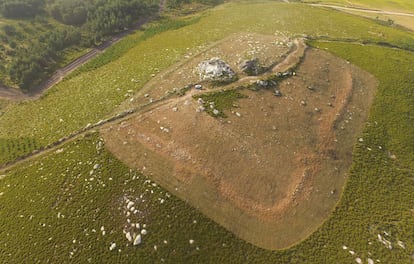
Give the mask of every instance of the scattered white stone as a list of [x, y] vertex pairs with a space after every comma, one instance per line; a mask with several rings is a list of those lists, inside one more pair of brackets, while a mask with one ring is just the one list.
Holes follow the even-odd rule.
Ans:
[[133, 201], [129, 201], [127, 205], [127, 209], [130, 209], [135, 203]]
[[[146, 229], [142, 229], [141, 232], [142, 235], [146, 235], [147, 234], [147, 230]], [[144, 226], [143, 225], [143, 227], [144, 227]]]
[[374, 260], [373, 260], [370, 258], [368, 258], [367, 261], [368, 264], [374, 264]]
[[342, 247], [345, 251], [347, 248], [347, 246], [343, 245]]
[[220, 112], [216, 109], [214, 109], [213, 112], [214, 115], [218, 115]]
[[358, 140], [359, 142], [363, 142], [364, 141], [363, 138], [359, 138]]
[[64, 149], [62, 148], [55, 151], [56, 154], [62, 153]]
[[202, 89], [202, 85], [198, 84], [194, 86], [195, 89], [200, 90]]
[[101, 226], [100, 230], [103, 231], [105, 230], [104, 226]]
[[[380, 242], [384, 244], [387, 248], [391, 250], [393, 247], [392, 248], [392, 243], [384, 238], [379, 234], [377, 235], [379, 242]], [[388, 234], [384, 232], [384, 233], [388, 235]]]
[[131, 233], [129, 232], [127, 232], [126, 235], [127, 240], [130, 242], [132, 242], [133, 239]]
[[191, 244], [193, 244], [195, 241], [192, 239], [190, 239], [189, 242]]
[[398, 246], [399, 246], [404, 249], [406, 249], [406, 247], [404, 243], [405, 242], [399, 241], [397, 242]]
[[356, 254], [355, 253], [355, 252], [351, 250], [348, 252], [352, 255]]
[[157, 251], [157, 245], [154, 245], [154, 250]]
[[234, 113], [237, 115], [235, 116], [241, 117], [241, 114], [238, 112]]
[[141, 234], [138, 234], [135, 238], [133, 242], [134, 247], [135, 246], [141, 244], [142, 240]]
[[145, 98], [149, 97], [149, 94], [145, 94], [144, 97], [147, 97]]
[[355, 261], [359, 264], [363, 263], [361, 262], [363, 261], [359, 258], [356, 258]]
[[178, 110], [178, 107], [174, 107], [171, 109], [175, 112], [179, 111]]
[[201, 105], [196, 109], [197, 114], [198, 113], [205, 111], [205, 107]]
[[95, 164], [93, 167], [94, 170], [98, 169], [100, 166], [99, 164]]
[[110, 245], [109, 250], [111, 251], [115, 249], [116, 247], [116, 243], [112, 242]]

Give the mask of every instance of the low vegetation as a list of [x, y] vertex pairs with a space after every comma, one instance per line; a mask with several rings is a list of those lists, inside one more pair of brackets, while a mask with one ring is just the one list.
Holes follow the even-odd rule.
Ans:
[[206, 93], [198, 95], [193, 96], [194, 99], [199, 100], [205, 109], [208, 114], [214, 117], [226, 117], [225, 110], [228, 110], [237, 107], [237, 100], [242, 98], [246, 98], [247, 96], [234, 89], [229, 90], [225, 90], [214, 92]]
[[[354, 150], [352, 168], [342, 197], [329, 219], [312, 235], [294, 247], [279, 251], [267, 251], [243, 242], [180, 200], [169, 194], [142, 175], [126, 167], [105, 150], [98, 135], [94, 134], [65, 145], [53, 152], [0, 173], [0, 262], [10, 263], [35, 262], [93, 262], [240, 263], [354, 263], [358, 257], [366, 264], [369, 259], [383, 263], [412, 263], [414, 248], [414, 185], [412, 176], [414, 172], [413, 92], [412, 52], [380, 46], [335, 42], [312, 41], [311, 45], [329, 51], [374, 74], [380, 83], [367, 125]], [[163, 69], [181, 59], [188, 50], [197, 51], [195, 47], [209, 44], [233, 32], [252, 30], [269, 34], [282, 31], [287, 34], [307, 34], [316, 39], [321, 36], [377, 42], [385, 41], [399, 47], [414, 49], [414, 43], [411, 34], [349, 15], [300, 5], [271, 3], [248, 4], [243, 3], [228, 5], [213, 11], [194, 24], [152, 36], [103, 66], [77, 75], [59, 84], [38, 101], [10, 104], [0, 118], [0, 161], [11, 161], [22, 152], [29, 153], [38, 147], [44, 145], [111, 114], [118, 104], [130, 97], [128, 90], [137, 91], [159, 69]], [[145, 216], [139, 221], [148, 225], [148, 235], [144, 236], [142, 245], [137, 247], [129, 246], [122, 229], [127, 220], [122, 212], [122, 197], [139, 197], [142, 193], [147, 203]], [[114, 251], [108, 249], [113, 241], [118, 245]], [[137, 38], [142, 32], [129, 37]], [[367, 32], [383, 33], [366, 35]], [[103, 236], [102, 225], [107, 233]]]

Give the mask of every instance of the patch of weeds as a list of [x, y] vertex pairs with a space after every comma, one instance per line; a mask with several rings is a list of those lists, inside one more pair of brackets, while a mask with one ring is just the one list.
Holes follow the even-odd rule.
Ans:
[[223, 111], [236, 107], [235, 103], [238, 99], [247, 98], [247, 96], [237, 91], [245, 87], [240, 87], [235, 89], [229, 90], [223, 90], [216, 92], [207, 93], [199, 95], [194, 95], [193, 98], [199, 101], [199, 103], [203, 106], [203, 110], [207, 112], [210, 115], [214, 117], [220, 117], [224, 118], [228, 116]]

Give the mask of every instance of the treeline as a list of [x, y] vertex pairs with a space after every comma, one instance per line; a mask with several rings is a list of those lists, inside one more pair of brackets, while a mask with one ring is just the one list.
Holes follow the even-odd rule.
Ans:
[[98, 42], [104, 37], [123, 30], [129, 27], [140, 18], [157, 10], [157, 1], [139, 0], [119, 0], [115, 1], [111, 0], [56, 0], [54, 3], [49, 5], [48, 11], [52, 17], [65, 24], [74, 26], [81, 27], [88, 32], [93, 32], [93, 39]]
[[223, 0], [168, 0], [166, 3], [169, 8], [179, 8], [181, 5], [190, 3], [195, 2], [207, 5], [217, 5], [223, 3]]
[[0, 12], [4, 17], [9, 18], [30, 18], [40, 14], [44, 12], [45, 0], [2, 0], [0, 4]]
[[[62, 51], [73, 46], [91, 47], [99, 44], [110, 36], [130, 27], [140, 19], [156, 13], [162, 0], [0, 0], [0, 15], [10, 19], [23, 19], [31, 21], [32, 25], [41, 24], [48, 30], [30, 35], [30, 44], [19, 44], [22, 40], [19, 35], [20, 31], [12, 25], [3, 25], [1, 28], [3, 32], [0, 36], [0, 52], [9, 56], [8, 63], [1, 66], [0, 70], [6, 73], [10, 78], [11, 82], [26, 90], [30, 89], [43, 80], [56, 69], [57, 62], [62, 58]], [[183, 4], [197, 2], [207, 5], [216, 5], [224, 0], [165, 0], [164, 5], [169, 8], [178, 8]], [[51, 17], [63, 24], [49, 23]]]
[[27, 90], [40, 81], [45, 78], [47, 74], [54, 70], [51, 66], [56, 64], [56, 62], [59, 58], [59, 52], [73, 45], [78, 45], [81, 41], [81, 35], [80, 31], [73, 28], [74, 29], [68, 29], [56, 30], [42, 34], [35, 40], [31, 46], [17, 48], [13, 59], [8, 68], [8, 73], [11, 79], [21, 88]]
[[[142, 17], [149, 15], [158, 9], [158, 1], [152, 0], [41, 0], [4, 0], [0, 5], [0, 11], [3, 17], [13, 19], [32, 18], [43, 23], [47, 23], [47, 17], [51, 17], [66, 25], [60, 29], [54, 28], [32, 40], [30, 46], [25, 45], [14, 47], [13, 57], [7, 68], [7, 72], [11, 80], [21, 88], [28, 89], [38, 83], [54, 70], [53, 66], [59, 58], [62, 51], [71, 46], [78, 45], [89, 47], [100, 44], [105, 38], [131, 26]], [[2, 28], [7, 36], [12, 36], [15, 30], [11, 25]]]

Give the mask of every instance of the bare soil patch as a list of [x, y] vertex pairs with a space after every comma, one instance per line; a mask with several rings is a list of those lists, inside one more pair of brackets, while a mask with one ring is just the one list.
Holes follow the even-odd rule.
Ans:
[[[118, 158], [130, 166], [138, 169], [240, 237], [261, 247], [275, 249], [287, 247], [303, 239], [316, 229], [326, 218], [338, 200], [351, 162], [353, 145], [364, 124], [375, 91], [376, 81], [371, 75], [324, 51], [309, 49], [295, 75], [278, 84], [283, 97], [277, 97], [269, 90], [250, 91], [245, 89], [239, 91], [248, 97], [239, 99], [233, 110], [226, 111], [227, 118], [214, 118], [205, 112], [196, 112], [199, 103], [191, 97], [197, 90], [184, 96], [163, 101], [119, 124], [101, 130], [107, 146]], [[151, 93], [162, 94], [173, 86], [184, 85], [193, 80], [183, 80], [177, 76], [192, 69], [201, 59], [208, 58], [209, 52], [196, 56], [180, 66], [163, 74], [163, 81], [148, 88]], [[229, 64], [237, 62], [234, 47], [227, 50], [229, 41], [215, 46], [216, 52], [221, 51]], [[286, 46], [277, 53], [278, 58], [285, 57], [290, 47]], [[271, 58], [268, 63], [283, 61]], [[262, 53], [270, 58], [270, 54]]]

